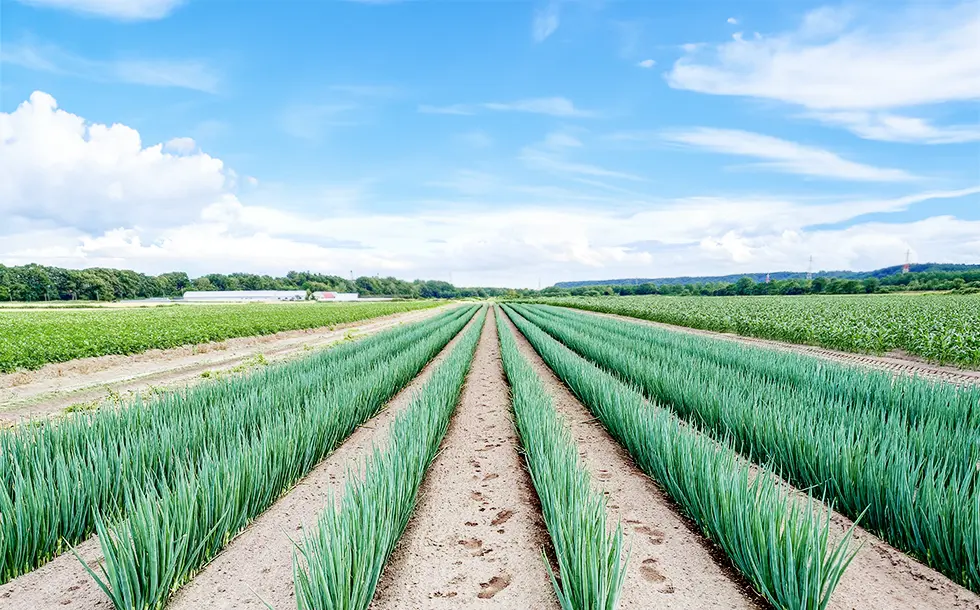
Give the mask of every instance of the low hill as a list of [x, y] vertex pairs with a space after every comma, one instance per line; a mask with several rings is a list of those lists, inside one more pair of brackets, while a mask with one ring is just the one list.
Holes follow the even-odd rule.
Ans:
[[[765, 282], [766, 273], [762, 273], [747, 273], [718, 276], [688, 276], [661, 278], [635, 278], [558, 282], [553, 286], [567, 289], [590, 286], [625, 286], [645, 284], [666, 285], [677, 285], [715, 283], [733, 283], [746, 276], [757, 282]], [[813, 273], [813, 277], [821, 277], [847, 279], [865, 279], [870, 277], [881, 278], [901, 273], [902, 264], [869, 271], [821, 271]], [[926, 263], [910, 265], [910, 271], [914, 273], [935, 272], [955, 272], [980, 270], [980, 264], [949, 264]], [[769, 273], [770, 280], [806, 279], [806, 272], [779, 271]]]

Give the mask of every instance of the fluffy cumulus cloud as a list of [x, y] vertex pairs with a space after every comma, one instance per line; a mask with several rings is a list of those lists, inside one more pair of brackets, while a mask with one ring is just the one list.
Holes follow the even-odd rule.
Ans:
[[87, 123], [83, 118], [60, 109], [55, 99], [46, 93], [36, 92], [12, 112], [0, 114], [0, 213], [6, 217], [19, 217], [94, 230], [106, 229], [115, 224], [153, 226], [165, 221], [186, 220], [195, 217], [201, 208], [225, 195], [228, 176], [221, 160], [193, 150], [193, 139], [181, 138], [145, 147], [137, 130], [120, 124], [108, 125]]
[[885, 15], [877, 13], [873, 27], [848, 10], [825, 7], [809, 12], [795, 30], [770, 36], [757, 36], [750, 40], [737, 35], [733, 41], [717, 45], [690, 45], [666, 77], [671, 87], [711, 94], [745, 96], [775, 100], [802, 106], [824, 121], [844, 126], [864, 137], [887, 140], [939, 143], [977, 139], [977, 130], [966, 126], [936, 127], [908, 109], [944, 103], [966, 103], [980, 98], [980, 55], [977, 51], [977, 33], [980, 29], [980, 8], [974, 0], [950, 7], [939, 7], [932, 3], [914, 4], [909, 9]]
[[[113, 266], [156, 273], [170, 270], [279, 273], [300, 268], [334, 273], [389, 274], [404, 278], [450, 278], [461, 284], [533, 286], [565, 279], [717, 273], [805, 268], [809, 254], [817, 254], [822, 268], [871, 268], [900, 261], [910, 248], [919, 260], [974, 261], [980, 258], [980, 222], [939, 215], [914, 222], [881, 225], [880, 215], [949, 199], [980, 196], [980, 187], [886, 199], [854, 199], [817, 203], [770, 197], [596, 200], [572, 205], [557, 192], [549, 203], [529, 189], [523, 202], [496, 200], [509, 181], [473, 171], [456, 179], [477, 186], [479, 203], [406, 204], [400, 212], [373, 213], [348, 205], [333, 213], [288, 211], [275, 205], [250, 203], [235, 193], [230, 170], [183, 137], [147, 147], [129, 126], [92, 124], [59, 108], [50, 96], [38, 92], [10, 114], [0, 114], [0, 262], [6, 264], [40, 263], [74, 267]], [[554, 132], [534, 149], [560, 171], [612, 179], [621, 178], [572, 163], [566, 156], [582, 146], [570, 132]], [[878, 221], [861, 223], [860, 217], [873, 214]]]
[[70, 10], [71, 11], [129, 21], [159, 19], [165, 17], [186, 0], [18, 0], [25, 4]]

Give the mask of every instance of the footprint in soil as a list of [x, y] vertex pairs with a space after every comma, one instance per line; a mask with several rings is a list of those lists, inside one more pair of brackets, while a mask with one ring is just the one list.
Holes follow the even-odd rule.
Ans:
[[514, 514], [514, 511], [508, 510], [501, 510], [491, 522], [491, 526], [497, 526], [502, 524], [509, 520]]
[[656, 545], [663, 544], [665, 536], [664, 532], [658, 529], [651, 528], [647, 526], [643, 526], [634, 528], [637, 533], [643, 534], [648, 536], [651, 543]]
[[499, 475], [495, 473], [490, 473], [492, 474], [487, 474], [482, 480], [487, 481], [499, 478]]
[[595, 478], [601, 481], [606, 481], [612, 478], [612, 474], [606, 470], [600, 469], [595, 476]]
[[643, 560], [640, 571], [644, 579], [650, 582], [663, 582], [666, 580], [666, 576], [659, 572], [655, 566], [657, 560], [650, 558]]
[[481, 539], [471, 538], [470, 539], [460, 540], [458, 543], [468, 550], [470, 550], [474, 556], [481, 555], [479, 551], [481, 548], [483, 543]]
[[509, 585], [511, 581], [511, 576], [506, 573], [500, 574], [502, 575], [492, 577], [488, 583], [480, 583], [481, 590], [477, 597], [481, 599], [488, 599], [493, 597]]

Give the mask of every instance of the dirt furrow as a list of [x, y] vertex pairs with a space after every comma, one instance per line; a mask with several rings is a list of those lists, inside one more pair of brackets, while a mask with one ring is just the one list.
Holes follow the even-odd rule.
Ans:
[[[434, 360], [374, 418], [363, 425], [294, 487], [260, 516], [196, 577], [176, 594], [167, 608], [266, 608], [263, 599], [277, 609], [296, 607], [293, 590], [291, 537], [298, 537], [300, 526], [315, 526], [316, 515], [326, 507], [332, 497], [340, 499], [349, 467], [357, 467], [374, 443], [383, 443], [387, 429], [397, 413], [408, 405], [414, 393], [420, 388], [459, 339], [460, 332]], [[0, 587], [0, 608], [43, 610], [68, 607], [78, 610], [101, 610], [113, 608], [109, 600], [75, 557], [69, 551], [39, 568]], [[89, 565], [98, 571], [102, 556], [97, 537], [93, 536], [77, 548]]]
[[583, 460], [590, 472], [594, 486], [606, 495], [609, 516], [622, 524], [629, 561], [620, 606], [623, 610], [654, 608], [677, 609], [728, 609], [768, 607], [734, 568], [721, 551], [699, 533], [694, 525], [678, 514], [676, 506], [632, 461], [627, 454], [542, 360], [527, 341], [508, 320], [508, 324], [517, 337], [519, 347], [552, 396], [556, 409], [567, 419]]
[[914, 376], [933, 381], [942, 381], [959, 385], [969, 385], [980, 384], [980, 370], [967, 369], [933, 364], [913, 356], [899, 352], [894, 352], [879, 356], [857, 353], [844, 352], [816, 346], [794, 344], [786, 342], [690, 328], [615, 314], [574, 309], [574, 311], [652, 326], [672, 331], [737, 342], [758, 347], [798, 353], [853, 366], [873, 369], [897, 375]]
[[371, 607], [375, 610], [461, 608], [545, 609], [558, 608], [541, 553], [550, 544], [530, 478], [517, 451], [518, 440], [510, 415], [508, 387], [503, 372], [493, 315], [488, 315], [467, 382], [441, 449], [423, 484], [418, 505], [405, 533], [385, 571]]
[[0, 423], [15, 423], [25, 418], [55, 415], [74, 405], [96, 406], [100, 402], [114, 397], [118, 401], [124, 401], [134, 395], [186, 386], [203, 381], [208, 376], [238, 372], [256, 365], [255, 361], [260, 357], [268, 363], [299, 357], [315, 349], [323, 348], [349, 337], [359, 337], [376, 333], [404, 323], [416, 322], [446, 311], [445, 306], [385, 316], [345, 325], [287, 332], [270, 335], [230, 339], [223, 342], [176, 348], [169, 350], [154, 350], [130, 356], [104, 356], [48, 365], [37, 371], [25, 371], [0, 376]]
[[[827, 610], [980, 610], [980, 597], [898, 550], [859, 526], [855, 531], [853, 549], [862, 544], [834, 592]], [[568, 408], [570, 421], [589, 423], [572, 425], [577, 439], [583, 425], [592, 428], [595, 435], [604, 439], [605, 444], [614, 444], [616, 449], [639, 476], [646, 478], [632, 463], [618, 444], [578, 401], [571, 392], [550, 370], [526, 340], [518, 333], [519, 344], [556, 398], [556, 405], [561, 410]], [[838, 544], [853, 524], [852, 520], [833, 511], [830, 535], [833, 544]], [[713, 548], [712, 553], [726, 567], [730, 566], [723, 552], [696, 533], [696, 526], [682, 519], [701, 542]], [[668, 505], [672, 514], [680, 509], [647, 478], [651, 493]], [[791, 493], [802, 502], [807, 498], [804, 493], [786, 484]], [[676, 606], [694, 608], [707, 607], [702, 601], [690, 605]], [[623, 516], [624, 534], [628, 534], [630, 520]], [[592, 467], [593, 476], [602, 480], [602, 472]], [[624, 504], [610, 495], [611, 506]], [[732, 566], [729, 573], [736, 574], [735, 578], [744, 582]], [[624, 594], [629, 587], [632, 575], [628, 574]], [[632, 563], [639, 557], [634, 549]], [[694, 590], [701, 591], [704, 587], [697, 585]], [[818, 501], [818, 510], [825, 510]], [[702, 575], [695, 573], [696, 578], [703, 579]], [[631, 563], [631, 570], [638, 568]]]

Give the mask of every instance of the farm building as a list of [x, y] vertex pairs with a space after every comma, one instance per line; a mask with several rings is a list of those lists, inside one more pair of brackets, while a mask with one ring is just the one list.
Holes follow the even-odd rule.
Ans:
[[321, 291], [312, 293], [316, 301], [354, 301], [359, 299], [359, 293], [344, 293], [325, 291]]
[[239, 290], [235, 291], [189, 291], [184, 293], [182, 300], [192, 302], [239, 302], [302, 301], [306, 299], [306, 292], [302, 290]]

